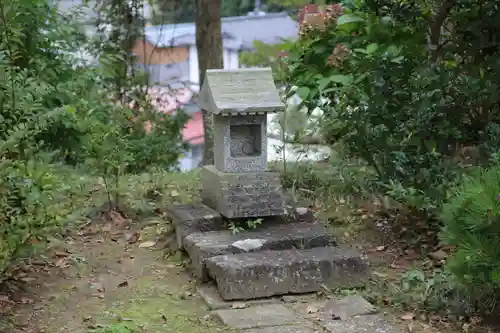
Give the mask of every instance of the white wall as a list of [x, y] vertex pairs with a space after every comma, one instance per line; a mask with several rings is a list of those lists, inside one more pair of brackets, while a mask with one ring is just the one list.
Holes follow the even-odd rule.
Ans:
[[189, 51], [190, 51], [189, 58], [189, 77], [190, 87], [192, 91], [198, 92], [199, 90], [199, 75], [198, 58], [198, 54], [197, 50], [196, 45], [191, 45]]
[[[199, 75], [198, 58], [198, 54], [196, 45], [190, 46], [189, 63], [189, 81], [191, 85], [191, 89], [198, 93], [199, 90]], [[236, 50], [223, 49], [223, 59], [224, 69], [235, 69], [239, 68], [239, 52]]]

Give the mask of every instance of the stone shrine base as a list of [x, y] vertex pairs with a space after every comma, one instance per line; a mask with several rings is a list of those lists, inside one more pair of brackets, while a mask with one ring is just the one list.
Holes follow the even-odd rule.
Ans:
[[227, 228], [228, 220], [212, 209], [202, 204], [174, 206], [170, 209], [168, 215], [175, 226], [179, 247], [187, 252], [191, 258], [194, 275], [202, 282], [197, 291], [212, 310], [212, 315], [232, 329], [242, 330], [246, 333], [311, 333], [320, 332], [343, 333], [375, 332], [382, 333], [403, 333], [402, 329], [389, 323], [373, 306], [360, 296], [350, 296], [336, 299], [318, 300], [315, 294], [309, 294], [332, 288], [347, 288], [365, 285], [370, 273], [368, 260], [354, 249], [338, 247], [335, 239], [321, 223], [317, 223], [310, 211], [305, 208], [293, 208], [293, 212], [289, 209], [290, 215], [266, 218], [258, 228], [234, 234]]
[[255, 229], [234, 233], [228, 229], [226, 219], [212, 209], [202, 204], [173, 206], [168, 214], [175, 226], [179, 247], [189, 254], [195, 276], [202, 282], [215, 280], [221, 297], [225, 300], [246, 300], [279, 295], [307, 293], [320, 291], [324, 288], [334, 288], [363, 286], [369, 275], [369, 266], [366, 258], [354, 249], [338, 247], [335, 239], [323, 224], [317, 223], [307, 209], [295, 209], [294, 215], [263, 218], [262, 224]]
[[228, 218], [276, 216], [284, 214], [284, 202], [282, 192], [280, 173], [264, 171], [259, 172], [229, 173], [220, 171], [213, 165], [203, 166], [201, 171], [202, 199], [205, 204], [219, 212], [224, 216]]

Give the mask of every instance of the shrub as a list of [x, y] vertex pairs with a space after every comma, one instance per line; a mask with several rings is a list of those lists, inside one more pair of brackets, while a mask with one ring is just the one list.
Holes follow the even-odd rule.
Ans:
[[[342, 8], [339, 4], [322, 7], [311, 5], [305, 8], [301, 16], [301, 37], [284, 58], [289, 95], [298, 94], [310, 111], [319, 106], [325, 111], [321, 129], [324, 139], [330, 143], [342, 141], [350, 155], [362, 159], [376, 171], [379, 189], [410, 208], [415, 213], [426, 217], [437, 214], [450, 189], [460, 180], [463, 163], [456, 163], [461, 148], [465, 146], [478, 147], [488, 155], [498, 147], [499, 99], [497, 92], [500, 81], [499, 45], [496, 41], [500, 28], [496, 21], [498, 12], [493, 1], [482, 3], [474, 1], [464, 8], [460, 1], [444, 12], [446, 17], [436, 17], [435, 10], [422, 4], [401, 4], [397, 1], [369, 1], [365, 2], [349, 2], [350, 6]], [[429, 22], [454, 27], [445, 38], [439, 34], [442, 29], [429, 27]], [[485, 44], [472, 42], [485, 37]], [[485, 36], [481, 29], [489, 31], [493, 34]], [[429, 47], [429, 40], [437, 45]]]
[[[104, 178], [111, 208], [118, 207], [118, 189], [122, 176], [128, 172], [138, 172], [155, 165], [168, 170], [174, 168], [182, 148], [180, 131], [186, 119], [182, 113], [162, 117], [152, 111], [151, 103], [141, 93], [133, 90], [142, 77], [130, 74], [128, 61], [131, 56], [129, 50], [130, 44], [115, 40], [115, 43], [101, 43], [107, 48], [96, 54], [102, 63], [100, 67], [79, 65], [74, 55], [83, 50], [93, 50], [71, 17], [59, 15], [51, 0], [7, 0], [0, 3], [0, 103], [0, 278], [11, 262], [25, 249], [39, 243], [59, 229], [71, 216], [85, 209], [88, 192], [74, 169], [72, 178], [59, 162], [88, 167], [86, 171]], [[130, 6], [124, 2], [115, 2], [104, 9], [114, 21], [120, 33], [110, 35], [118, 39], [124, 36], [137, 38], [137, 34], [122, 34], [123, 28], [132, 33], [133, 27], [120, 25], [134, 23], [142, 27], [140, 20], [130, 22], [116, 15], [116, 6]], [[143, 125], [149, 122], [153, 127], [149, 134]]]
[[498, 245], [500, 241], [500, 167], [494, 167], [489, 169], [479, 170], [469, 177], [456, 191], [448, 203], [444, 205], [441, 217], [444, 224], [442, 232], [442, 239], [444, 243], [455, 248], [454, 252], [447, 262], [447, 267], [467, 293], [473, 306], [479, 310], [491, 310], [500, 296], [500, 249]]

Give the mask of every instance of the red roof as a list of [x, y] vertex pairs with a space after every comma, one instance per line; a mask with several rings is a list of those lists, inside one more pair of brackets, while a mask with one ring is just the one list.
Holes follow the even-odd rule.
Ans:
[[187, 123], [184, 129], [183, 133], [183, 137], [184, 141], [192, 145], [201, 144], [204, 142], [204, 131], [202, 113], [201, 111], [193, 114], [191, 118]]

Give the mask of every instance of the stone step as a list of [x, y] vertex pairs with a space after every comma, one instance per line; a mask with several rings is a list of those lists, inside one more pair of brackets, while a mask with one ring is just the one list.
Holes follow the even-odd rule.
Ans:
[[205, 265], [206, 259], [219, 255], [261, 251], [266, 250], [299, 249], [307, 249], [317, 247], [332, 246], [336, 245], [334, 237], [330, 235], [327, 229], [323, 224], [317, 223], [286, 223], [288, 224], [267, 225], [254, 230], [245, 231], [235, 234], [228, 230], [220, 231], [200, 232], [192, 233], [185, 237], [182, 242], [191, 259], [196, 276], [203, 281], [207, 281], [209, 278]]
[[183, 247], [182, 240], [191, 233], [226, 229], [225, 222], [220, 214], [206, 205], [199, 203], [194, 204], [182, 205], [176, 205], [169, 208], [167, 212], [168, 217], [174, 225], [176, 232], [177, 245], [181, 250]]
[[353, 249], [333, 247], [317, 247], [311, 249], [299, 250], [295, 249], [291, 250], [267, 251], [222, 255], [209, 258], [205, 261], [209, 276], [216, 280], [219, 292], [224, 300], [244, 300], [267, 297], [278, 295], [306, 293], [321, 291], [324, 287], [331, 288], [350, 288], [364, 285], [369, 276], [369, 264], [366, 258], [357, 251]]

